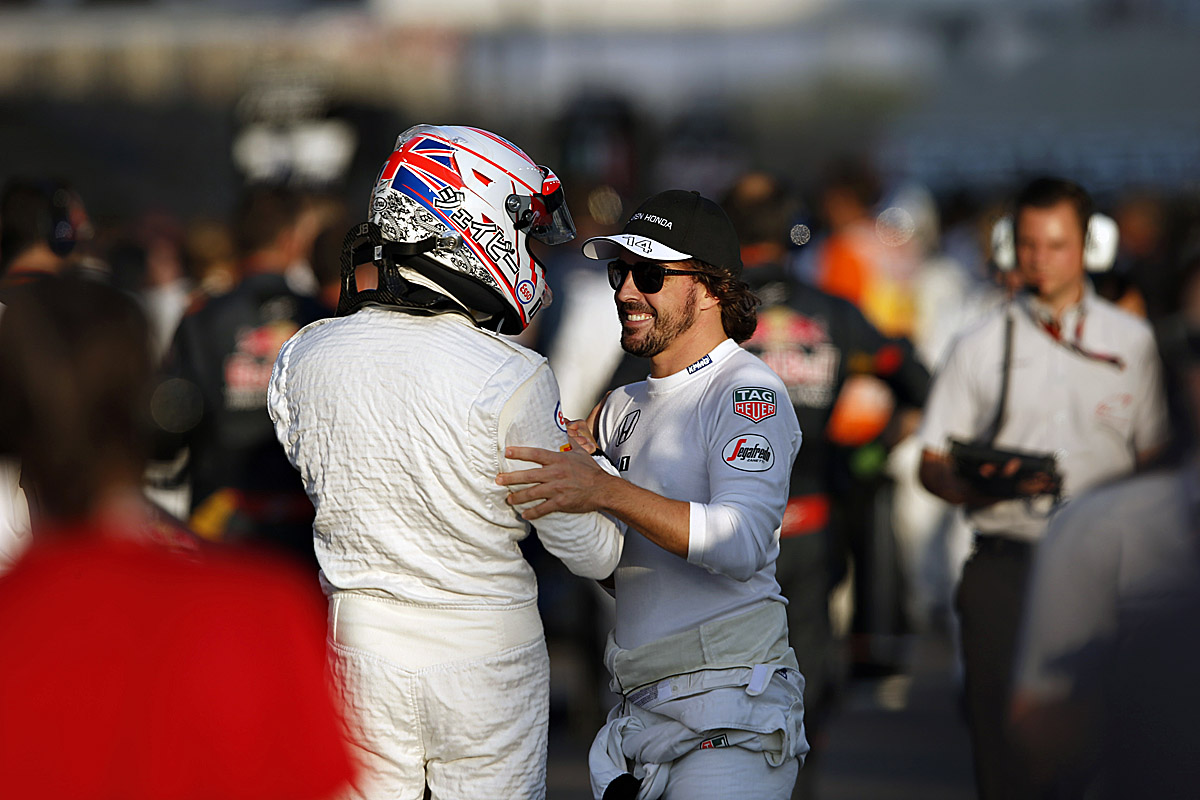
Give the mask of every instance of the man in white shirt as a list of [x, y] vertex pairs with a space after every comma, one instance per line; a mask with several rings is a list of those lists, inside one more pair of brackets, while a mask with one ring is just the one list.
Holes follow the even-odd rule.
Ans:
[[[1015, 644], [1033, 551], [1058, 503], [1102, 482], [1130, 473], [1166, 441], [1167, 422], [1157, 350], [1148, 324], [1096, 296], [1085, 274], [1085, 255], [1093, 214], [1091, 199], [1081, 187], [1068, 181], [1043, 177], [1024, 187], [1015, 204], [1015, 261], [1026, 287], [1012, 302], [993, 311], [957, 337], [935, 379], [919, 435], [923, 448], [920, 478], [927, 489], [951, 503], [964, 505], [968, 522], [976, 532], [974, 551], [964, 567], [957, 595], [965, 673], [965, 695], [974, 751], [976, 780], [981, 800], [1035, 796], [1023, 758], [1012, 745], [1006, 723]], [[1018, 474], [1019, 460], [1005, 457], [969, 470], [951, 456], [951, 439], [1054, 458], [1056, 476], [1041, 468]]]
[[1200, 640], [1195, 635], [1195, 621], [1200, 615], [1200, 459], [1196, 448], [1200, 429], [1200, 253], [1193, 252], [1180, 271], [1179, 311], [1157, 324], [1160, 348], [1180, 402], [1175, 420], [1173, 459], [1158, 469], [1095, 488], [1056, 515], [1038, 548], [1027, 597], [1015, 675], [1011, 712], [1019, 740], [1036, 756], [1037, 774], [1057, 786], [1088, 787], [1087, 798], [1191, 798], [1200, 784], [1200, 732], [1195, 724], [1200, 705]]
[[[624, 552], [615, 573], [616, 622], [604, 658], [621, 698], [593, 745], [589, 761], [596, 798], [787, 798], [808, 747], [803, 733], [803, 680], [788, 642], [784, 599], [773, 574], [792, 464], [800, 444], [800, 429], [783, 383], [761, 360], [737, 346], [754, 332], [756, 299], [742, 280], [738, 236], [718, 205], [694, 192], [672, 190], [650, 197], [632, 216], [620, 235], [593, 238], [584, 244], [585, 256], [615, 258], [608, 266], [627, 352], [651, 359], [649, 379], [615, 390], [594, 410], [587, 424], [572, 423], [575, 442], [585, 446], [564, 453], [525, 447], [508, 448], [507, 457], [538, 462], [543, 467], [501, 474], [497, 482], [515, 487], [509, 503], [544, 501], [522, 512], [530, 521], [554, 512], [604, 511], [627, 525]], [[599, 445], [608, 470], [584, 454]]]

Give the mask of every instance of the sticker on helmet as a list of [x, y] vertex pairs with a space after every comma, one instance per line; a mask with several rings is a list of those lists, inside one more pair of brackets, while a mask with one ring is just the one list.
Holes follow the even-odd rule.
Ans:
[[434, 205], [438, 208], [457, 208], [462, 205], [464, 198], [464, 194], [447, 185], [434, 196]]
[[733, 412], [757, 423], [776, 414], [776, 396], [773, 390], [761, 387], [742, 387], [734, 390], [733, 395]]
[[523, 303], [530, 303], [534, 298], [534, 284], [528, 280], [524, 280], [519, 283], [517, 287], [517, 294]]
[[742, 434], [730, 440], [724, 447], [722, 451], [722, 459], [728, 465], [741, 471], [758, 472], [769, 470], [774, 465], [774, 455], [772, 447], [767, 439], [757, 434]]

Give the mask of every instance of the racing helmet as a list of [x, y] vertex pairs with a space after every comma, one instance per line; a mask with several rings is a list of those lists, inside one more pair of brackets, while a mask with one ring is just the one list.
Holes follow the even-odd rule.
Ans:
[[[576, 235], [559, 180], [548, 168], [536, 165], [524, 152], [498, 135], [473, 127], [417, 125], [402, 133], [380, 173], [371, 197], [367, 223], [349, 232], [343, 260], [343, 296], [338, 313], [348, 313], [366, 301], [439, 309], [424, 291], [430, 282], [472, 312], [477, 323], [508, 334], [520, 333], [550, 300], [544, 267], [528, 247], [531, 238], [552, 246], [570, 241]], [[366, 257], [380, 267], [379, 290], [360, 293], [349, 275], [367, 246]], [[404, 269], [413, 270], [428, 280], [417, 286], [403, 278]]]

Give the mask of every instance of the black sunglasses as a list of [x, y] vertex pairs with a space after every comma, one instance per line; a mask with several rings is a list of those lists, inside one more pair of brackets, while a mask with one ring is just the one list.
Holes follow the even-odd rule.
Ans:
[[628, 274], [632, 273], [635, 287], [643, 294], [654, 294], [661, 290], [666, 276], [676, 275], [680, 276], [701, 274], [696, 271], [668, 269], [655, 262], [639, 261], [632, 265], [620, 260], [614, 260], [607, 263], [608, 278], [610, 285], [614, 290], [619, 290], [624, 283]]

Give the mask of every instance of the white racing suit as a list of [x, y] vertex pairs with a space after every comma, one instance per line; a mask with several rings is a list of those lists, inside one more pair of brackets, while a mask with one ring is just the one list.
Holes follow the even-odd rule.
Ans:
[[799, 425], [780, 378], [755, 357], [727, 338], [699, 360], [677, 373], [616, 389], [606, 400], [597, 423], [598, 445], [627, 480], [658, 494], [690, 503], [687, 559], [666, 551], [632, 527], [627, 530], [621, 561], [615, 574], [616, 624], [605, 656], [615, 690], [624, 696], [597, 738], [589, 758], [595, 798], [618, 795], [612, 783], [624, 772], [643, 779], [638, 797], [697, 798], [744, 796], [778, 798], [791, 796], [800, 758], [809, 750], [803, 734], [803, 680], [788, 642], [785, 603], [773, 571], [779, 550], [779, 527], [787, 500], [791, 467], [802, 439]]
[[[349, 316], [318, 321], [298, 332], [280, 351], [270, 386], [269, 405], [278, 438], [299, 470], [316, 509], [314, 536], [323, 585], [330, 597], [331, 649], [365, 767], [358, 797], [421, 798], [427, 784], [433, 797], [544, 797], [548, 699], [548, 662], [536, 600], [536, 578], [517, 546], [530, 528], [505, 501], [510, 489], [494, 482], [499, 472], [528, 466], [502, 457], [506, 444], [561, 449], [567, 442], [556, 383], [542, 356], [481, 329], [459, 314], [419, 315], [369, 306]], [[539, 519], [536, 530], [543, 545], [579, 576], [598, 579], [613, 573], [623, 542], [615, 524], [598, 514], [554, 514]]]
[[[809, 749], [803, 729], [803, 678], [788, 642], [785, 610], [781, 603], [766, 601], [756, 609], [730, 619], [720, 620], [629, 650], [621, 649], [610, 635], [604, 659], [612, 677], [611, 689], [623, 697], [595, 738], [589, 756], [593, 795], [601, 799], [612, 782], [627, 772], [641, 782], [637, 800], [654, 800], [663, 796], [672, 762], [697, 749], [738, 748], [763, 755], [767, 764], [776, 769], [797, 756], [801, 763]], [[789, 795], [796, 773], [792, 771], [783, 776], [784, 793]]]

